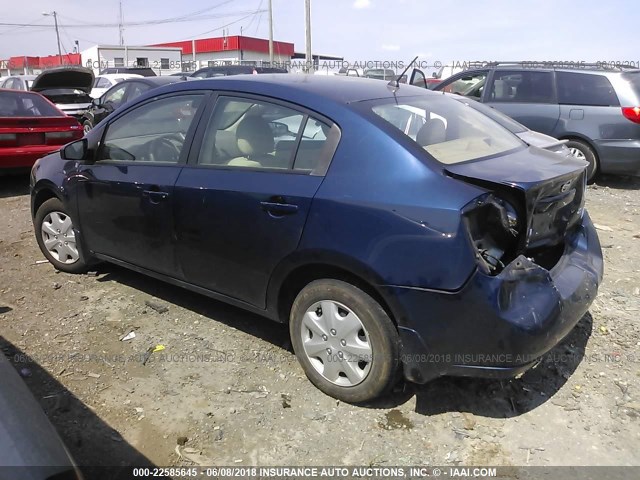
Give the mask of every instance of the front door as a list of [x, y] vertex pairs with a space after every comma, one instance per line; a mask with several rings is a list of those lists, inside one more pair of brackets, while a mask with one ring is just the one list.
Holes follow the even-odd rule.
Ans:
[[313, 198], [320, 185], [339, 138], [338, 128], [297, 108], [256, 98], [220, 96], [207, 123], [197, 135], [189, 162], [182, 171], [175, 188], [175, 210], [178, 260], [185, 279], [189, 282], [261, 308], [265, 307], [266, 290], [271, 275], [276, 266], [297, 248]]
[[94, 162], [81, 167], [78, 177], [78, 208], [81, 231], [87, 246], [92, 252], [165, 274], [175, 274], [175, 264], [173, 216], [174, 187], [187, 154], [187, 146], [191, 124], [203, 99], [204, 94], [181, 94], [152, 100], [123, 114], [108, 125]]

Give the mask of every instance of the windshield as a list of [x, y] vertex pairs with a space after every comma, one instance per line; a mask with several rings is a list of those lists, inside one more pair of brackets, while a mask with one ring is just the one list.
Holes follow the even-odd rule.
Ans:
[[424, 149], [439, 162], [446, 164], [454, 164], [501, 154], [523, 146], [522, 141], [495, 121], [466, 104], [447, 98], [437, 96], [435, 97], [413, 97], [367, 102], [371, 111], [392, 125]]
[[465, 104], [487, 116], [511, 132], [515, 134], [526, 132], [528, 128], [499, 111], [470, 99], [460, 97], [455, 99], [460, 102]]

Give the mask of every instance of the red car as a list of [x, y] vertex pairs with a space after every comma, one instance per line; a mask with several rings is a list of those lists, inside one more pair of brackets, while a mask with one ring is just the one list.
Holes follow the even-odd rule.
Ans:
[[37, 159], [59, 149], [62, 145], [83, 137], [82, 127], [75, 118], [67, 116], [58, 109], [48, 100], [38, 93], [12, 90], [0, 89], [0, 171], [29, 168], [34, 164]]

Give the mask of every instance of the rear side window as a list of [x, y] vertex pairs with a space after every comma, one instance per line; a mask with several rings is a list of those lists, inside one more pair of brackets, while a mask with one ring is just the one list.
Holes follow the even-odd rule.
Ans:
[[597, 106], [619, 106], [620, 104], [612, 85], [605, 75], [564, 72], [556, 72], [558, 91], [558, 100], [559, 104], [574, 105]]
[[225, 97], [221, 97], [218, 101], [208, 125], [198, 157], [198, 164], [203, 165], [275, 170], [291, 170], [306, 173], [312, 173], [328, 155], [332, 153], [336, 142], [328, 140], [335, 131], [327, 124], [302, 112], [276, 104], [259, 100]]
[[496, 70], [494, 75], [490, 93], [490, 101], [500, 102], [523, 103], [554, 103], [553, 84], [552, 72], [516, 71], [510, 71]]

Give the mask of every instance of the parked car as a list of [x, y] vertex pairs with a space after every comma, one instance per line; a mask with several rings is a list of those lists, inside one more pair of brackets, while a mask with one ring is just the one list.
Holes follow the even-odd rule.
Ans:
[[[401, 370], [405, 378], [421, 384], [442, 375], [508, 377], [525, 372], [572, 330], [596, 296], [603, 272], [602, 254], [595, 229], [584, 207], [586, 162], [533, 148], [483, 114], [441, 94], [406, 85], [390, 90], [385, 82], [342, 76], [288, 75], [249, 75], [178, 83], [153, 90], [118, 110], [82, 139], [37, 162], [31, 173], [32, 212], [36, 238], [45, 257], [61, 272], [84, 272], [94, 261], [108, 261], [288, 324], [293, 348], [308, 378], [323, 392], [348, 402], [367, 402], [393, 387]], [[429, 120], [416, 132], [405, 132], [406, 108], [420, 110]]]
[[125, 80], [118, 83], [99, 98], [93, 100], [90, 108], [86, 110], [80, 120], [82, 124], [85, 134], [91, 130], [97, 124], [122, 105], [134, 99], [152, 89], [161, 86], [185, 80], [184, 77], [171, 76], [155, 77], [138, 77]]
[[[368, 78], [389, 81], [396, 79], [398, 75], [393, 69], [376, 68], [364, 70], [363, 75], [364, 78]], [[407, 83], [407, 75], [402, 75], [399, 79], [399, 83]]]
[[494, 108], [480, 103], [467, 97], [453, 94], [445, 94], [471, 107], [487, 116], [517, 136], [528, 145], [548, 150], [566, 157], [573, 155], [570, 149], [566, 146], [567, 140], [559, 140], [548, 135], [533, 131]]
[[0, 89], [4, 89], [23, 90], [27, 91], [31, 89], [31, 85], [37, 76], [35, 75], [17, 75], [13, 76], [4, 77], [0, 82]]
[[93, 98], [98, 98], [102, 96], [107, 90], [116, 84], [124, 80], [134, 78], [142, 78], [142, 75], [134, 74], [104, 74], [96, 77], [94, 81], [93, 87], [89, 95]]
[[48, 100], [39, 94], [31, 92], [10, 90], [0, 90], [0, 171], [11, 171], [22, 168], [31, 168], [37, 159], [59, 149], [63, 145], [69, 142], [82, 137], [82, 128], [75, 118], [67, 116], [59, 110]]
[[288, 73], [287, 69], [272, 67], [260, 67], [244, 65], [230, 65], [226, 66], [216, 66], [203, 68], [196, 71], [191, 74], [192, 77], [201, 78], [208, 78], [244, 74]]
[[103, 69], [100, 73], [100, 75], [115, 74], [134, 74], [146, 77], [155, 77], [156, 75], [155, 71], [149, 67], [110, 67]]
[[0, 88], [5, 88], [19, 90], [28, 90], [40, 93], [54, 103], [56, 107], [66, 114], [79, 118], [90, 105], [91, 101], [90, 93], [94, 79], [92, 70], [82, 67], [74, 67], [66, 66], [45, 70], [37, 76], [27, 75], [9, 77], [0, 84]]
[[[62, 441], [40, 406], [16, 371], [1, 352], [0, 354], [0, 465], [7, 476], [1, 473], [3, 479], [20, 477], [35, 480], [61, 479], [70, 480], [79, 480], [83, 478], [67, 451]], [[16, 475], [17, 471], [23, 472]]]
[[437, 85], [434, 89], [467, 96], [494, 107], [533, 130], [561, 139], [569, 140], [567, 144], [575, 156], [589, 162], [588, 180], [593, 182], [599, 173], [640, 175], [640, 70], [632, 71], [621, 69], [603, 69], [596, 66], [584, 65], [579, 68], [543, 68], [514, 63], [493, 65], [456, 74]]

